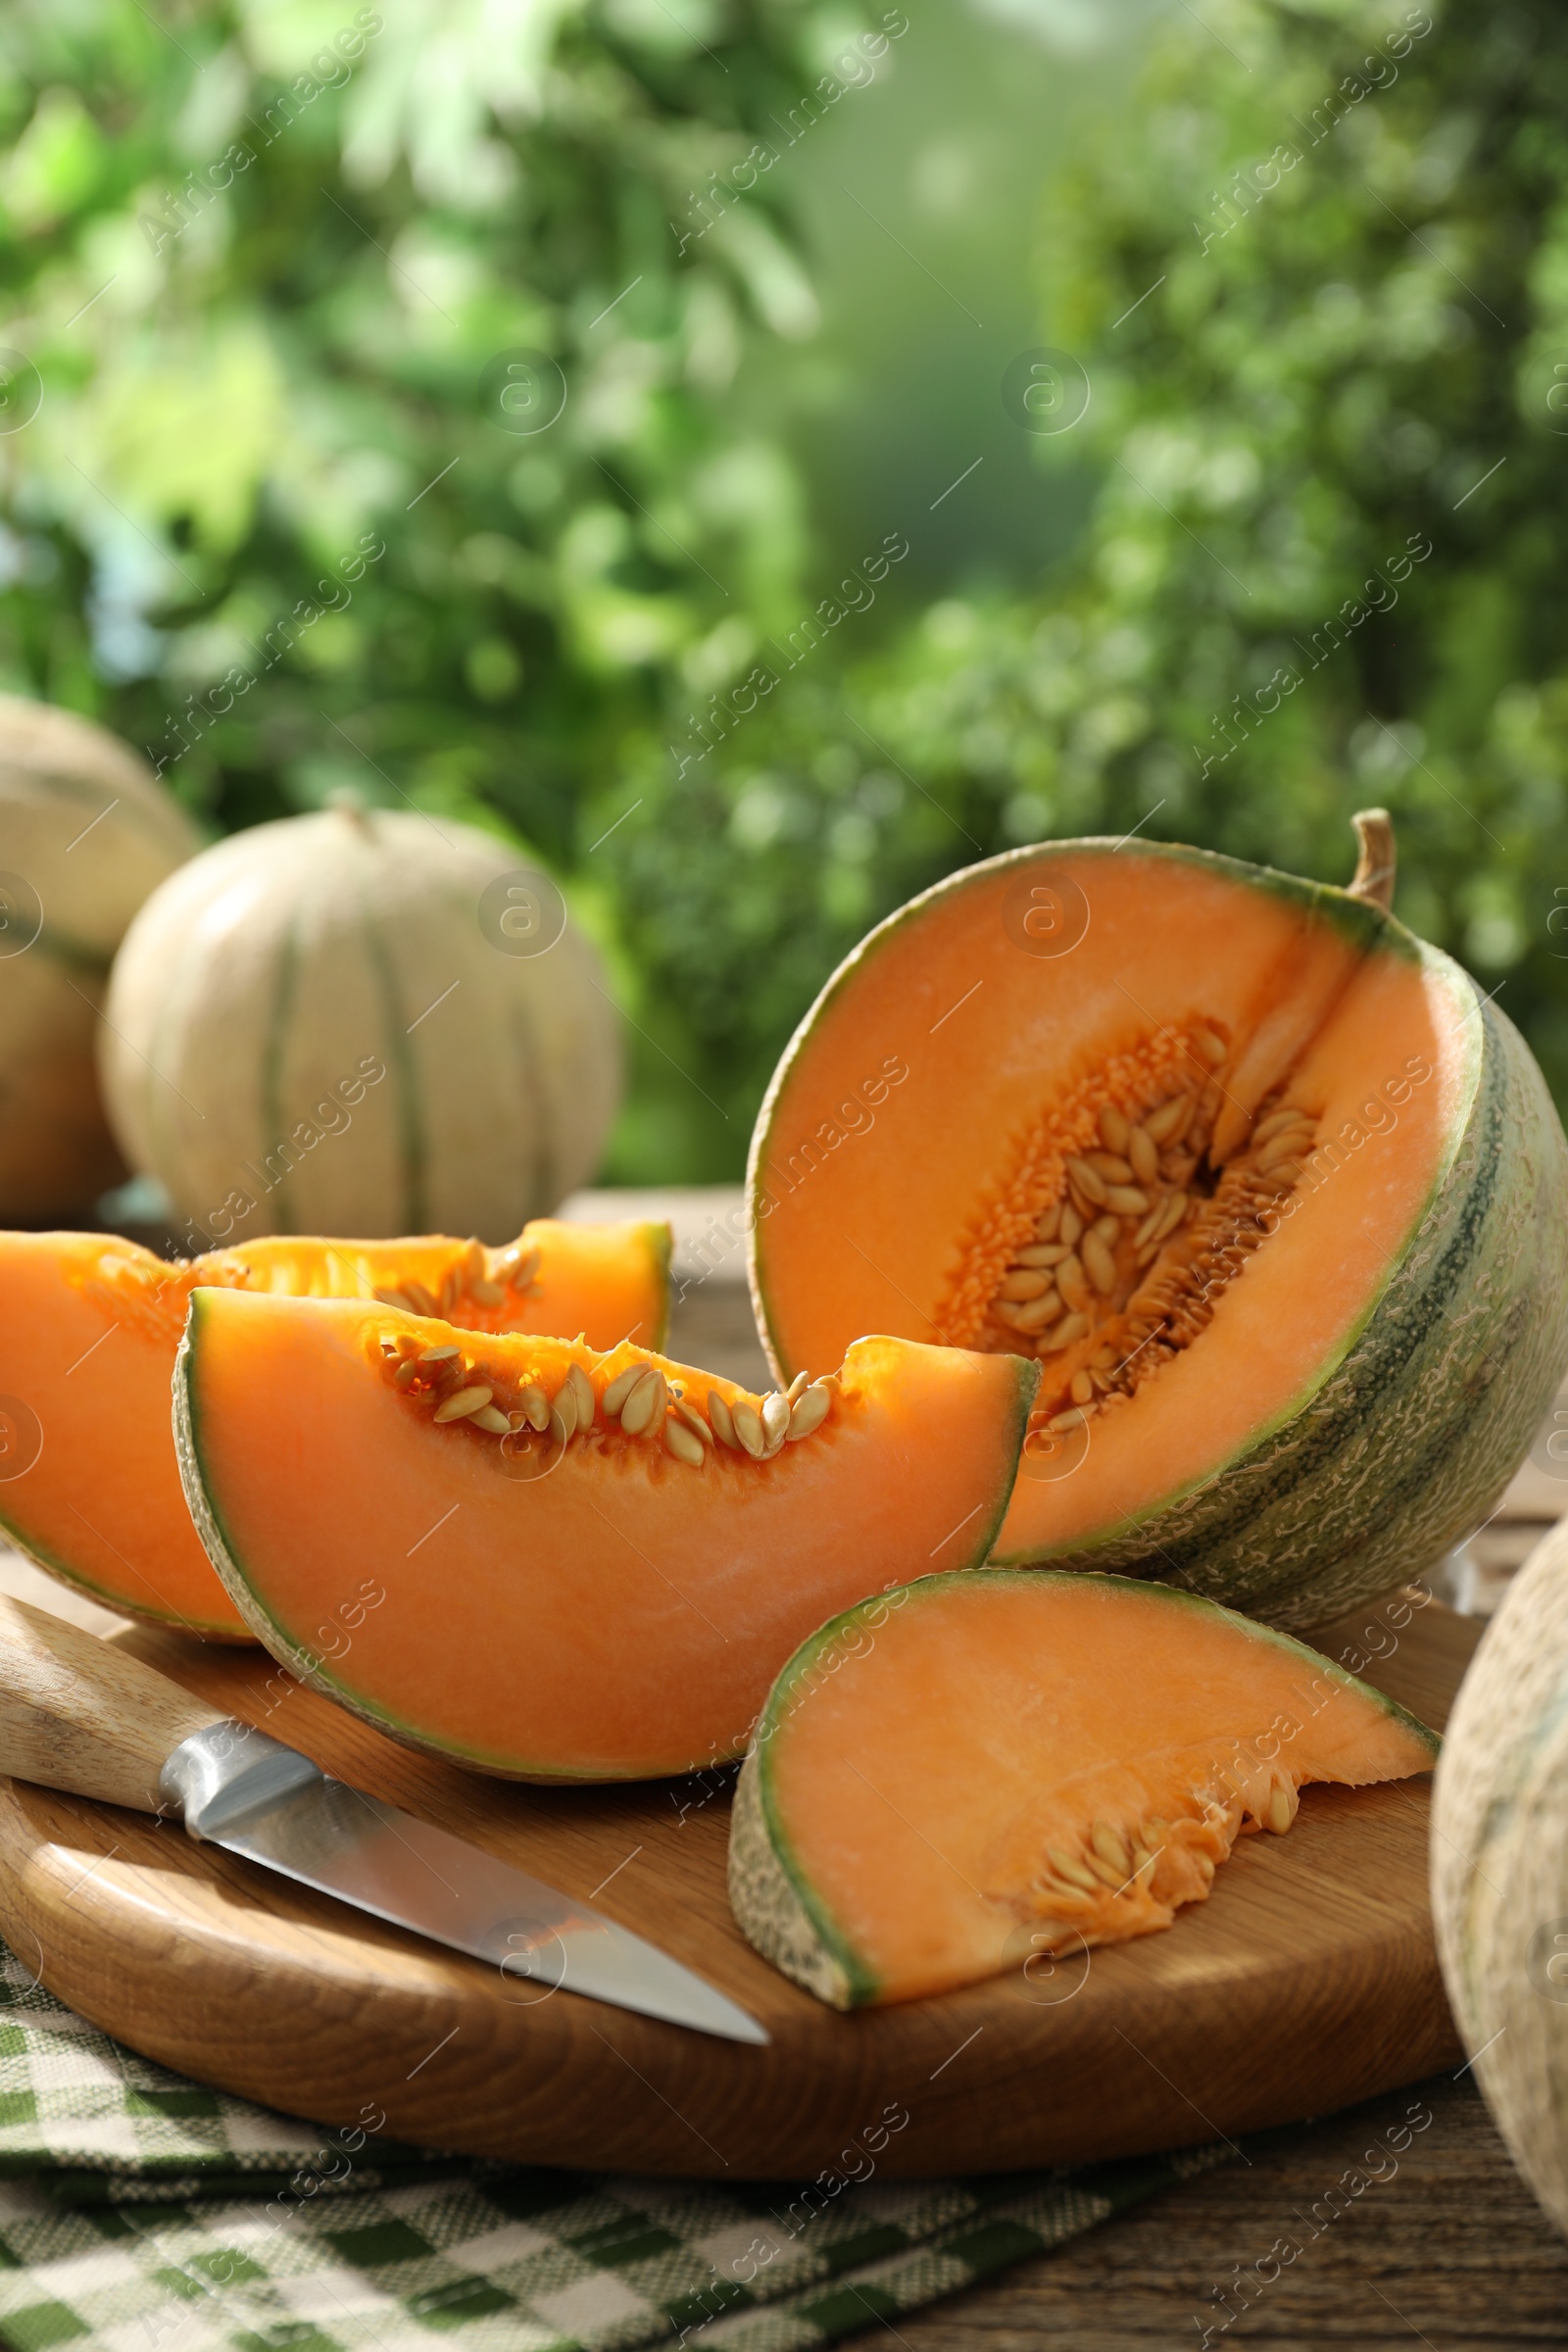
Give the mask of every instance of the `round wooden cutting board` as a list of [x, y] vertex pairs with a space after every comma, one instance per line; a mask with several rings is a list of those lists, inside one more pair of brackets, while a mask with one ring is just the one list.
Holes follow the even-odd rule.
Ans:
[[[766, 1966], [734, 1928], [724, 1888], [729, 1775], [625, 1788], [553, 1790], [486, 1781], [406, 1751], [288, 1680], [258, 1651], [203, 1647], [137, 1629], [119, 1642], [183, 1685], [302, 1749], [328, 1770], [599, 1905], [710, 1979], [766, 2024], [770, 2047], [737, 2046], [518, 1980], [366, 1918], [140, 1815], [0, 1780], [0, 1933], [58, 1997], [136, 2049], [204, 2082], [332, 2127], [378, 2126], [403, 2141], [539, 2164], [745, 2180], [854, 2170], [870, 2133], [884, 2176], [983, 2172], [1088, 2160], [1197, 2143], [1329, 2110], [1417, 2079], [1462, 2056], [1438, 1975], [1427, 1901], [1428, 1780], [1356, 1791], [1311, 1788], [1290, 1836], [1248, 1838], [1219, 1873], [1212, 1896], [1163, 1934], [919, 2003], [844, 2017], [827, 2010]], [[1440, 1729], [1480, 1629], [1432, 1600], [1394, 1633], [1387, 1606], [1360, 1612], [1319, 1635], [1317, 1645], [1354, 1665], [1356, 1644], [1386, 1653], [1367, 1677]]]

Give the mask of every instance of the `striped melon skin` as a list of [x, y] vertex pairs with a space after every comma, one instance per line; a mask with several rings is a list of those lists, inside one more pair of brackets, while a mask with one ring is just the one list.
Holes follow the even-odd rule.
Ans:
[[194, 1251], [266, 1234], [352, 1233], [371, 1239], [445, 1230], [501, 1243], [593, 1174], [620, 1095], [620, 1023], [598, 954], [569, 921], [543, 953], [514, 954], [485, 894], [523, 870], [518, 852], [470, 827], [409, 813], [337, 808], [256, 827], [216, 845], [157, 892], [134, 922], [116, 964], [101, 1053], [110, 1113], [128, 1159], [167, 1185]]
[[0, 1221], [30, 1221], [87, 1205], [125, 1171], [103, 1111], [94, 1057], [94, 1037], [112, 956], [133, 915], [148, 894], [201, 846], [196, 828], [140, 759], [103, 729], [72, 713], [15, 697], [0, 695], [0, 863], [24, 888], [0, 882]]
[[1485, 2097], [1510, 2152], [1552, 2222], [1568, 2233], [1568, 1522], [1547, 1536], [1516, 1577], [1467, 1674], [1452, 1716], [1435, 1782], [1431, 1890], [1439, 1950], [1449, 1999]]
[[1303, 1631], [1424, 1570], [1486, 1518], [1525, 1455], [1568, 1365], [1568, 1143], [1534, 1055], [1511, 1023], [1446, 956], [1423, 944], [1421, 956], [1449, 987], [1473, 1080], [1468, 1112], [1419, 1226], [1344, 1355], [1302, 1391], [1291, 1415], [1257, 1445], [1158, 1514], [1052, 1565], [1120, 1569], [1156, 1576], [1291, 1631]]

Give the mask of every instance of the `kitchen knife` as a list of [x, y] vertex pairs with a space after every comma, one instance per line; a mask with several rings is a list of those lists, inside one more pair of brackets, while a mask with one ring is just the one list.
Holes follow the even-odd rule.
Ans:
[[138, 1660], [63, 1619], [0, 1594], [0, 1774], [178, 1820], [189, 1835], [522, 1978], [720, 2037], [762, 2045], [769, 2035], [748, 2013], [674, 1959], [594, 1908], [466, 1842], [335, 1779], [270, 1736], [227, 1717]]

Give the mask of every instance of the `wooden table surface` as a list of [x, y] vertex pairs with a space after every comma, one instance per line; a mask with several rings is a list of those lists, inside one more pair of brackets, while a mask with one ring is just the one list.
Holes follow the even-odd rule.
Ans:
[[[986, 2283], [851, 2339], [850, 2352], [871, 2352], [895, 2337], [905, 2352], [1020, 2352], [1057, 2338], [1077, 2352], [1152, 2352], [1152, 2347], [1254, 2342], [1285, 2352], [1426, 2344], [1431, 2352], [1499, 2352], [1568, 2344], [1568, 2248], [1549, 2227], [1513, 2167], [1467, 2070], [1246, 2144], [1246, 2161], [1232, 2160]], [[579, 1215], [673, 1214], [678, 1288], [669, 1351], [759, 1387], [768, 1379], [752, 1326], [734, 1192], [708, 1187], [681, 1197], [580, 1195]], [[1539, 1446], [1487, 1535], [1458, 1559], [1439, 1588], [1459, 1605], [1489, 1611], [1531, 1543], [1568, 1502], [1568, 1472]], [[14, 1556], [0, 1563], [0, 1586], [43, 1602], [59, 1592]], [[1389, 2146], [1410, 2120], [1417, 2126], [1401, 2153]], [[1235, 2288], [1239, 2270], [1253, 2281], [1245, 2299]]]
[[[1247, 2148], [1248, 2164], [1235, 2161], [1170, 2190], [992, 2281], [899, 2320], [895, 2332], [906, 2352], [1022, 2352], [1057, 2338], [1076, 2352], [1138, 2352], [1202, 2344], [1255, 2343], [1279, 2352], [1428, 2346], [1439, 2352], [1510, 2352], [1514, 2348], [1568, 2345], [1568, 2246], [1551, 2230], [1515, 2172], [1468, 2074], [1456, 2082], [1446, 2076]], [[1237, 2316], [1227, 2328], [1221, 2297], [1241, 2267], [1254, 2275], [1258, 2259], [1278, 2277], [1227, 2301]], [[1382, 2173], [1335, 2219], [1324, 2219], [1351, 2193], [1348, 2173], [1370, 2152]], [[1431, 2117], [1400, 2156], [1390, 2154], [1386, 2136], [1413, 2110]], [[887, 2328], [876, 2327], [850, 2340], [849, 2352], [892, 2352]]]

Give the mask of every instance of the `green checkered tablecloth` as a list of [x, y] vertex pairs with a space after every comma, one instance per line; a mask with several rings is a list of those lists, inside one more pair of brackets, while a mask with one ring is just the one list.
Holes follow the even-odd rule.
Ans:
[[[329, 2132], [192, 2083], [134, 2054], [64, 2008], [0, 1946], [0, 2341], [20, 2352], [427, 2352], [432, 2335], [461, 2336], [465, 2352], [604, 2352], [644, 2345], [780, 2352], [831, 2342], [1048, 2249], [1151, 2192], [1214, 2162], [1222, 2151], [965, 2181], [889, 2182], [865, 2150], [858, 2180], [824, 2173], [815, 2184], [714, 2184], [502, 2167], [397, 2146], [370, 2129]], [[878, 2129], [891, 2146], [897, 2110]]]

